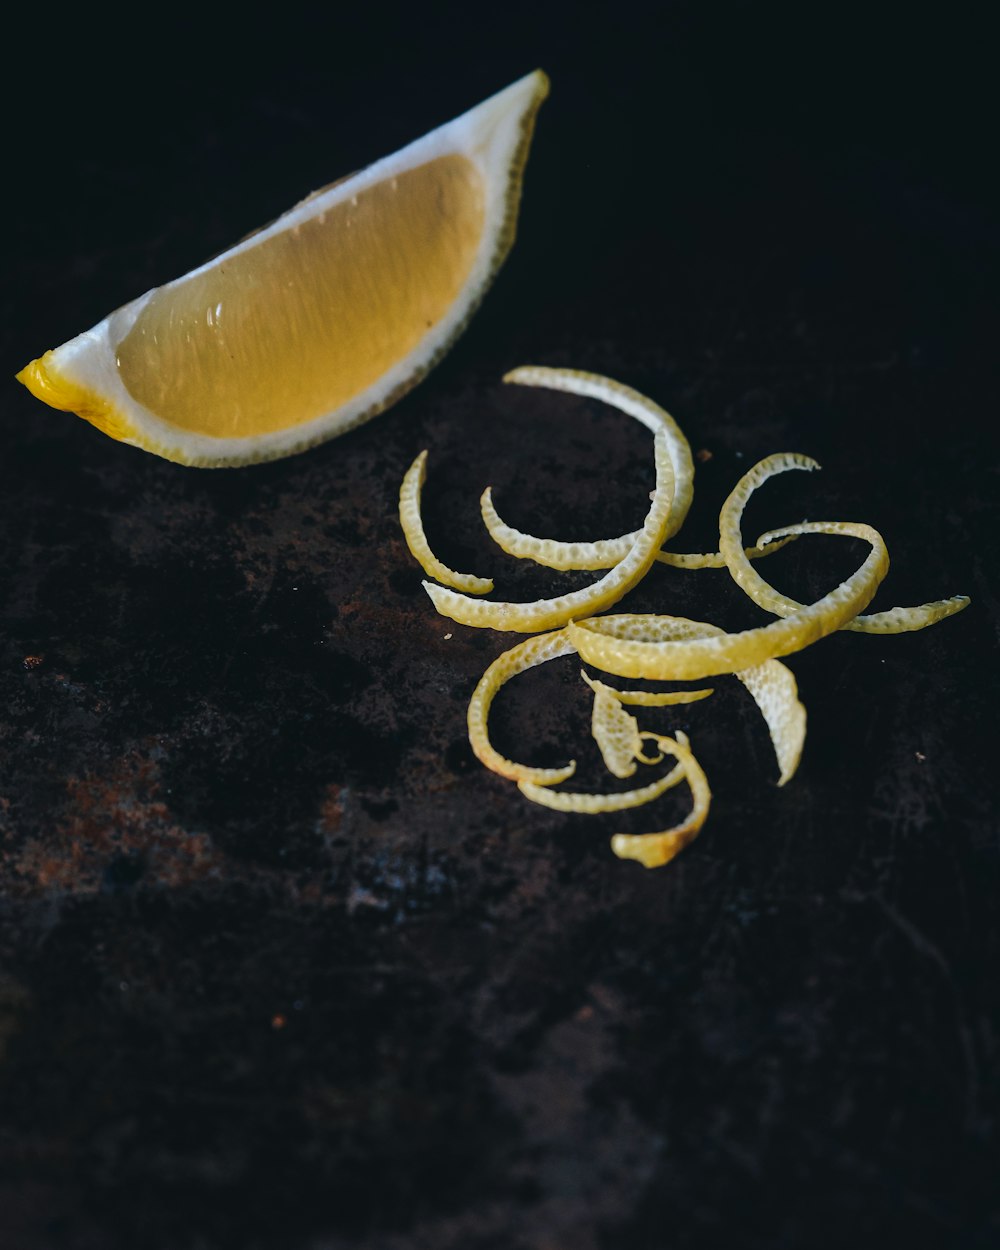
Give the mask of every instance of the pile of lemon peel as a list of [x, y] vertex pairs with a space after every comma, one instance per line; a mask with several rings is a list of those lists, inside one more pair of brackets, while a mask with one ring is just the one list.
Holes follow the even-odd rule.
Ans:
[[[514, 677], [550, 660], [577, 655], [594, 669], [621, 678], [674, 682], [733, 674], [752, 695], [767, 725], [779, 769], [778, 786], [784, 786], [797, 771], [805, 741], [806, 715], [793, 673], [779, 660], [840, 629], [888, 635], [922, 629], [964, 609], [971, 601], [965, 596], [865, 614], [888, 570], [890, 558], [883, 538], [871, 525], [841, 521], [804, 522], [770, 530], [745, 547], [740, 525], [749, 497], [771, 477], [792, 470], [816, 471], [817, 461], [795, 452], [771, 455], [756, 463], [738, 482], [720, 510], [718, 552], [682, 553], [663, 549], [679, 532], [694, 497], [694, 462], [687, 439], [671, 415], [641, 393], [599, 374], [527, 365], [505, 375], [504, 382], [556, 390], [603, 401], [641, 422], [653, 432], [656, 482], [643, 528], [613, 539], [572, 543], [536, 537], [508, 526], [496, 511], [490, 486], [481, 494], [481, 513], [488, 533], [504, 553], [557, 570], [607, 570], [586, 588], [525, 604], [477, 599], [493, 590], [493, 580], [450, 570], [432, 552], [419, 513], [428, 452], [422, 451], [406, 474], [400, 492], [399, 515], [408, 548], [430, 579], [422, 584], [439, 613], [461, 624], [535, 635], [503, 652], [486, 670], [471, 697], [467, 718], [470, 745], [483, 766], [515, 783], [526, 798], [559, 812], [597, 814], [640, 807], [686, 780], [692, 805], [684, 821], [660, 832], [614, 835], [610, 845], [615, 854], [653, 868], [668, 863], [697, 836], [709, 813], [712, 790], [685, 734], [644, 731], [627, 707], [658, 707], [697, 703], [714, 693], [710, 688], [661, 691], [615, 688], [582, 670], [581, 675], [593, 694], [591, 731], [607, 770], [623, 780], [670, 757], [675, 765], [657, 780], [628, 790], [588, 793], [553, 789], [575, 774], [576, 761], [547, 769], [509, 760], [491, 745], [488, 725], [490, 709], [501, 688]], [[731, 633], [714, 624], [660, 613], [603, 615], [639, 583], [655, 562], [683, 569], [725, 569], [754, 603], [777, 619], [756, 627]], [[750, 563], [809, 533], [865, 540], [871, 550], [855, 573], [810, 605], [803, 605], [775, 590]]]

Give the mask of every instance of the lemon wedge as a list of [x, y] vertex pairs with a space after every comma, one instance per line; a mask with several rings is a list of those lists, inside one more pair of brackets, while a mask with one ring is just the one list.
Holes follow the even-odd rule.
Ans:
[[462, 331], [513, 244], [523, 173], [537, 110], [549, 90], [546, 75], [536, 70], [452, 121], [387, 157], [309, 197], [266, 227], [199, 268], [126, 304], [84, 333], [33, 361], [16, 376], [35, 396], [57, 409], [75, 412], [114, 438], [183, 464], [210, 467], [244, 464], [287, 456], [342, 433], [390, 406], [423, 377]]

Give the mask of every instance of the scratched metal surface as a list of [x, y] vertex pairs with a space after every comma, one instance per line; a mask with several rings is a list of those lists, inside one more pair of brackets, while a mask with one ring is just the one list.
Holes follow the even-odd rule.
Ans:
[[[180, 58], [190, 95], [157, 102], [107, 149], [69, 135], [63, 168], [43, 168], [15, 214], [2, 340], [6, 375], [148, 286], [176, 275], [316, 186], [427, 129], [538, 62], [553, 76], [528, 174], [521, 238], [495, 289], [454, 353], [399, 407], [340, 441], [276, 465], [213, 473], [185, 470], [120, 446], [8, 384], [0, 389], [0, 1238], [5, 1250], [488, 1250], [687, 1250], [885, 1244], [985, 1247], [998, 1244], [999, 847], [996, 821], [997, 451], [993, 365], [998, 240], [975, 158], [984, 126], [972, 95], [927, 102], [913, 60], [882, 73], [899, 31], [887, 20], [861, 49], [848, 26], [821, 57], [776, 18], [763, 29], [735, 4], [725, 39], [706, 12], [675, 4], [657, 26], [607, 19], [597, 30], [534, 14], [534, 47], [510, 30], [455, 67], [438, 22], [405, 24], [396, 51], [380, 51], [376, 16], [350, 18], [357, 62], [331, 83], [317, 49], [331, 26], [245, 70]], [[566, 538], [625, 532], [641, 519], [653, 477], [647, 432], [594, 403], [502, 386], [505, 369], [528, 361], [595, 369], [641, 388], [672, 410], [701, 456], [685, 546], [711, 548], [719, 503], [748, 464], [777, 449], [814, 454], [824, 473], [767, 486], [747, 519], [753, 532], [807, 515], [867, 519], [884, 532], [894, 560], [879, 606], [969, 592], [973, 609], [931, 631], [892, 639], [839, 635], [790, 660], [810, 715], [802, 769], [781, 791], [764, 726], [741, 686], [721, 678], [708, 702], [647, 717], [688, 731], [716, 794], [703, 835], [668, 869], [648, 873], [610, 855], [609, 835], [676, 819], [682, 798], [621, 818], [564, 817], [534, 806], [475, 763], [464, 736], [465, 703], [482, 670], [510, 640], [436, 618], [397, 528], [397, 485], [417, 450], [428, 447], [427, 530], [447, 562], [496, 576], [500, 593], [527, 599], [568, 583], [496, 557], [478, 526], [477, 497], [487, 483], [509, 522]], [[524, 678], [497, 703], [496, 744], [544, 763], [577, 756], [585, 783], [603, 785], [578, 664], [566, 660]], [[747, 626], [761, 617], [720, 574], [659, 569], [625, 604]], [[773, 578], [799, 597], [816, 597], [855, 566], [858, 549], [819, 539], [772, 557]], [[74, 64], [68, 36], [60, 68], [109, 107], [119, 86]], [[363, 86], [391, 78], [360, 124], [349, 106]], [[932, 57], [941, 32], [926, 30], [914, 49]], [[828, 102], [843, 73], [855, 102]]]

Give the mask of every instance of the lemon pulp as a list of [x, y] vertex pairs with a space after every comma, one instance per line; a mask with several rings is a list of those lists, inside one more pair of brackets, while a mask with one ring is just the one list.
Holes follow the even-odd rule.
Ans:
[[449, 311], [470, 272], [483, 231], [486, 191], [478, 168], [462, 154], [448, 154], [373, 185], [327, 211], [207, 269], [154, 292], [117, 348], [119, 375], [130, 394], [163, 420], [188, 431], [219, 437], [245, 437], [297, 426], [336, 409], [382, 377]]

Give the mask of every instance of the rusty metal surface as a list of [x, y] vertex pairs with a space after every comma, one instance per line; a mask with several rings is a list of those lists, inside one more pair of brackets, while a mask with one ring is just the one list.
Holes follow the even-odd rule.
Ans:
[[[114, 444], [81, 422], [44, 410], [12, 383], [2, 391], [0, 475], [0, 1244], [7, 1250], [488, 1250], [634, 1250], [908, 1244], [986, 1248], [1000, 1239], [997, 1170], [1000, 851], [991, 729], [996, 717], [996, 450], [992, 375], [983, 359], [998, 243], [972, 192], [945, 163], [889, 160], [890, 138], [851, 115], [872, 153], [832, 130], [806, 155], [793, 120], [764, 140], [766, 118], [703, 117], [679, 147], [705, 185], [676, 185], [670, 210], [634, 203], [630, 230], [616, 233], [621, 196], [595, 190], [588, 220], [555, 221], [561, 188], [586, 186], [584, 126], [610, 140], [613, 87], [586, 105], [581, 50], [596, 57], [597, 36], [567, 36], [552, 16], [538, 56], [555, 81], [529, 172], [522, 236], [495, 290], [452, 356], [394, 410], [339, 441], [276, 465], [211, 473], [186, 470]], [[529, 361], [598, 369], [646, 391], [673, 411], [701, 455], [685, 547], [711, 548], [718, 505], [746, 466], [774, 450], [803, 450], [825, 465], [809, 482], [773, 482], [752, 507], [752, 532], [806, 515], [867, 519], [884, 532], [894, 561], [880, 607], [968, 591], [974, 608], [926, 633], [886, 639], [840, 635], [791, 660], [811, 720], [801, 773], [781, 791], [764, 725], [743, 689], [724, 678], [706, 703], [651, 713], [649, 723], [686, 728], [716, 792], [705, 831], [672, 867], [650, 873], [610, 855], [609, 835], [675, 819], [684, 798], [623, 817], [565, 817], [534, 806], [475, 762], [465, 739], [465, 703], [483, 669], [511, 640], [436, 617], [397, 527], [395, 494], [413, 455], [430, 448], [425, 517], [433, 545], [454, 566], [497, 575], [498, 593], [526, 599], [569, 583], [496, 557], [481, 530], [476, 500], [487, 483], [509, 522], [561, 537], [622, 533], [640, 520], [653, 479], [648, 434], [596, 403], [502, 386], [503, 370]], [[105, 219], [115, 187], [152, 212], [160, 179], [126, 154], [70, 150], [80, 169], [93, 162], [92, 203], [81, 223], [40, 194], [21, 225], [3, 342], [7, 373], [153, 281], [164, 280], [251, 226], [230, 204], [251, 183], [245, 118], [232, 102], [208, 123], [182, 111], [178, 133], [203, 136], [193, 152], [157, 151], [175, 182], [160, 216], [115, 240]], [[580, 782], [603, 785], [578, 664], [565, 660], [523, 678], [497, 702], [496, 744], [542, 763], [581, 760]], [[296, 168], [337, 107], [288, 61], [268, 79], [238, 87], [287, 200], [338, 171]], [[625, 606], [749, 625], [761, 616], [718, 574], [656, 569]], [[773, 557], [769, 572], [793, 593], [813, 599], [853, 568], [858, 553], [818, 539]], [[452, 91], [440, 77], [423, 105], [425, 129], [526, 67], [511, 46]], [[365, 133], [337, 139], [343, 169], [412, 134], [388, 98]], [[706, 76], [715, 59], [712, 31], [679, 7], [675, 35]], [[660, 131], [653, 90], [631, 85], [633, 156]], [[196, 230], [188, 198], [212, 171], [234, 182]]]

